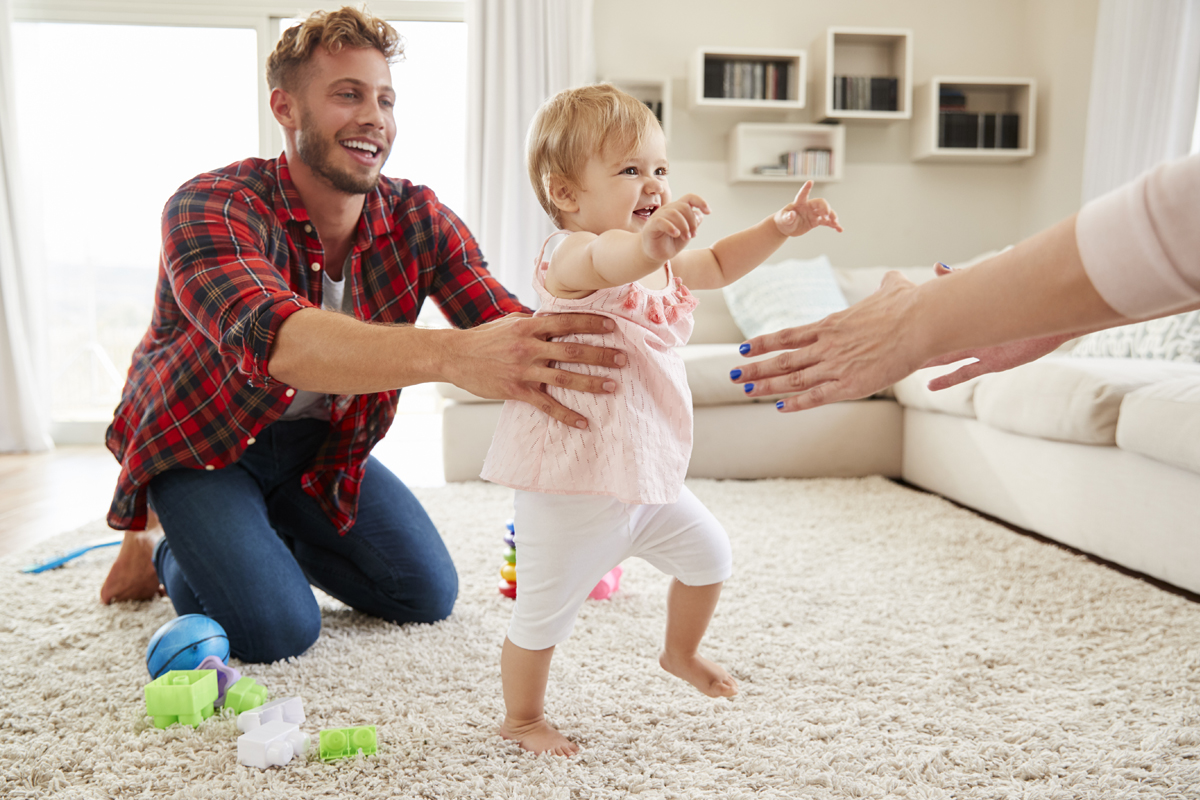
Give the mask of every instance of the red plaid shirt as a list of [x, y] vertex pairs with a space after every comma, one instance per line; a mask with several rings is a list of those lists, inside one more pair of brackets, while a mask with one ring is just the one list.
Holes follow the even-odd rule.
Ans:
[[[144, 529], [147, 515], [146, 489], [153, 476], [172, 468], [219, 469], [235, 463], [260, 431], [280, 417], [296, 392], [268, 375], [268, 359], [280, 323], [299, 309], [322, 306], [322, 272], [311, 265], [326, 262], [323, 249], [282, 156], [274, 160], [249, 159], [191, 179], [167, 203], [162, 218], [163, 242], [152, 324], [135, 352], [121, 400], [107, 434], [107, 445], [122, 465], [108, 521], [116, 529]], [[464, 224], [425, 187], [383, 177], [378, 188], [367, 196], [346, 274], [357, 318], [380, 323], [413, 323], [426, 296], [431, 296], [456, 327], [470, 327], [525, 308], [487, 272], [479, 248]], [[364, 395], [336, 396], [331, 404], [331, 432], [302, 478], [304, 490], [318, 500], [342, 535], [353, 526], [361, 480], [370, 449], [384, 436], [394, 418], [399, 390]]]

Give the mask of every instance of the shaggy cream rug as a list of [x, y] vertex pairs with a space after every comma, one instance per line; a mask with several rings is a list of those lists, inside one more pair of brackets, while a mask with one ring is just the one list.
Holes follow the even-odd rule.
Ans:
[[708, 699], [657, 667], [667, 579], [643, 562], [630, 561], [618, 596], [586, 605], [573, 636], [555, 655], [547, 712], [583, 748], [576, 758], [533, 757], [496, 734], [502, 707], [497, 658], [512, 603], [496, 592], [503, 523], [511, 511], [509, 490], [479, 483], [418, 491], [445, 536], [460, 571], [461, 591], [454, 616], [438, 625], [398, 627], [365, 617], [326, 597], [322, 638], [304, 657], [270, 665], [241, 665], [276, 697], [302, 695], [311, 736], [323, 728], [375, 723], [380, 739], [379, 755], [323, 764], [312, 755], [266, 772], [237, 764], [235, 719], [215, 716], [198, 727], [153, 728], [143, 709], [144, 647], [154, 630], [174, 614], [168, 601], [101, 606], [97, 594], [113, 551], [99, 551], [41, 576], [17, 573], [25, 562], [107, 534], [96, 524], [0, 564], [11, 591], [0, 616], [0, 797], [123, 798], [621, 798], [1198, 798], [1200, 790], [1200, 605], [1042, 542], [1024, 537], [936, 498], [877, 479], [690, 483], [729, 529], [736, 563], [707, 639], [707, 652], [738, 677], [742, 693], [732, 701]]

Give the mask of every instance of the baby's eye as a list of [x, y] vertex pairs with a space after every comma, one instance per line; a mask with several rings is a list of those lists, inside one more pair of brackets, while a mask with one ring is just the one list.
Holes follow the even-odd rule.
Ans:
[[665, 167], [660, 167], [655, 170], [655, 174], [658, 175], [664, 176], [668, 174], [668, 169]]
[[638, 171], [637, 167], [630, 166], [625, 168], [622, 172], [622, 174], [633, 175], [637, 175]]

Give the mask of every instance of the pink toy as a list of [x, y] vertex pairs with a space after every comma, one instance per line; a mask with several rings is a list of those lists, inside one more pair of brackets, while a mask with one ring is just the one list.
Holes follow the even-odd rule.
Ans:
[[589, 595], [589, 599], [602, 600], [610, 598], [618, 589], [622, 573], [622, 569], [619, 564], [603, 577]]

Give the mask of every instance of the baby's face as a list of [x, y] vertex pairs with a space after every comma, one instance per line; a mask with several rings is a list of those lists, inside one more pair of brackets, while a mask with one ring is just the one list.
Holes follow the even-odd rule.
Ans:
[[668, 165], [662, 131], [656, 128], [644, 138], [642, 146], [632, 153], [614, 153], [610, 149], [589, 159], [580, 180], [581, 187], [577, 194], [579, 209], [568, 222], [568, 227], [599, 234], [616, 229], [639, 233], [653, 213], [662, 205], [671, 201], [667, 177]]

